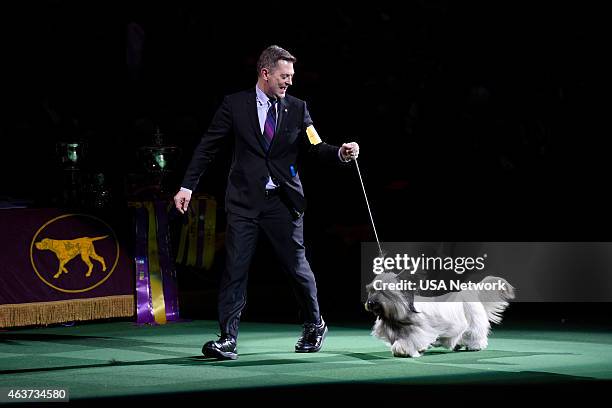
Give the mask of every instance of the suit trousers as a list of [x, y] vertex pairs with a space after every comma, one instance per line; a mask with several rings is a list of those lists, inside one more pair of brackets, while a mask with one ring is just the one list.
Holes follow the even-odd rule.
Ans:
[[305, 322], [313, 323], [320, 321], [320, 316], [315, 278], [306, 257], [303, 235], [303, 216], [295, 220], [290, 210], [280, 195], [273, 195], [266, 198], [265, 206], [257, 218], [249, 218], [233, 213], [227, 213], [226, 248], [226, 267], [220, 281], [218, 304], [219, 321], [221, 334], [238, 337], [240, 315], [246, 304], [246, 295], [248, 272], [252, 258], [256, 249], [259, 235], [262, 231], [267, 236], [283, 271], [288, 274]]

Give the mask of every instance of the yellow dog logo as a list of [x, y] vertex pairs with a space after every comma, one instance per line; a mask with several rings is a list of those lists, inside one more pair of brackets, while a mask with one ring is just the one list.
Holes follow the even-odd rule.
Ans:
[[[66, 293], [83, 293], [98, 287], [109, 279], [118, 265], [120, 254], [120, 246], [116, 235], [112, 228], [103, 220], [87, 214], [63, 214], [46, 221], [36, 232], [30, 242], [30, 261], [34, 272], [43, 283], [58, 291]], [[60, 237], [69, 239], [55, 239]], [[58, 262], [57, 270], [55, 262]]]
[[106, 263], [103, 257], [99, 256], [95, 251], [93, 242], [99, 240], [109, 237], [107, 235], [99, 237], [86, 237], [70, 240], [58, 240], [45, 238], [35, 244], [36, 248], [40, 250], [49, 250], [55, 253], [59, 262], [58, 272], [53, 277], [56, 279], [60, 277], [62, 273], [69, 273], [64, 265], [74, 258], [79, 254], [83, 262], [88, 266], [88, 270], [85, 276], [88, 277], [92, 274], [93, 264], [90, 259], [98, 261], [102, 266], [102, 270], [106, 272]]

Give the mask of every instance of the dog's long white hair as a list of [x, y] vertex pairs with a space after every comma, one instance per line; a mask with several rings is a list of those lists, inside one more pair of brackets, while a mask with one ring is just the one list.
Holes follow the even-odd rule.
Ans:
[[[492, 323], [499, 324], [502, 319], [502, 314], [509, 304], [507, 300], [514, 299], [514, 288], [502, 278], [488, 276], [480, 282], [501, 284], [502, 289], [496, 291], [476, 292], [459, 291], [433, 298], [423, 298], [403, 290], [375, 290], [372, 284], [368, 285], [368, 299], [365, 306], [367, 310], [373, 312], [377, 317], [371, 334], [389, 344], [394, 357], [419, 357], [429, 348], [433, 346], [445, 347], [456, 351], [464, 347], [468, 350], [473, 351], [485, 349], [488, 345], [488, 338]], [[384, 273], [375, 278], [382, 282], [396, 283], [400, 280], [392, 273]]]

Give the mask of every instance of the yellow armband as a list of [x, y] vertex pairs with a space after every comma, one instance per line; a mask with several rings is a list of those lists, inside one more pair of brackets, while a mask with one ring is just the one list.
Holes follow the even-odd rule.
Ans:
[[307, 127], [306, 131], [309, 141], [312, 145], [318, 145], [316, 144], [322, 143], [322, 141], [318, 134], [313, 125], [309, 125], [311, 126]]

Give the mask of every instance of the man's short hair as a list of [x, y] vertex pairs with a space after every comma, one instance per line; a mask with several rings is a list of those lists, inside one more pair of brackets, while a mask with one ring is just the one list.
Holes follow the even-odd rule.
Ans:
[[280, 47], [275, 45], [271, 45], [264, 50], [261, 54], [258, 60], [257, 65], [257, 73], [259, 77], [262, 69], [266, 68], [272, 72], [276, 66], [276, 65], [279, 60], [283, 60], [288, 61], [294, 63], [298, 60], [290, 53], [284, 49]]

